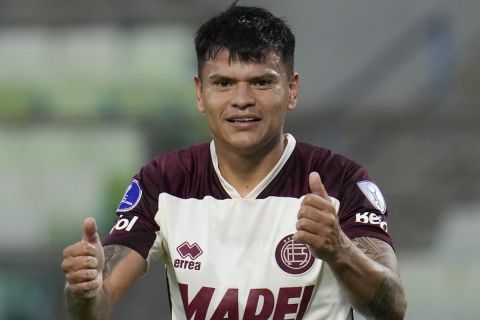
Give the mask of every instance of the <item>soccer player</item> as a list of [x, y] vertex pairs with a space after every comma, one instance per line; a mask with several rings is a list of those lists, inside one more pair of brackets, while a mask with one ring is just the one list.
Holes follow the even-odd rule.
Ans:
[[172, 319], [274, 319], [343, 320], [352, 318], [352, 308], [372, 319], [404, 319], [406, 301], [398, 273], [396, 259], [387, 225], [387, 210], [382, 193], [365, 169], [355, 162], [324, 148], [297, 141], [283, 129], [287, 113], [296, 108], [299, 91], [299, 75], [294, 70], [294, 36], [285, 22], [262, 8], [234, 6], [200, 26], [195, 38], [199, 72], [194, 78], [198, 110], [204, 114], [213, 138], [211, 142], [158, 156], [135, 175], [117, 209], [117, 222], [101, 245], [93, 218], [87, 218], [83, 225], [83, 239], [65, 249], [62, 268], [66, 276], [66, 296], [68, 311], [73, 319], [107, 319], [114, 307], [136, 279], [145, 273], [150, 262], [159, 259], [165, 264], [168, 277]]

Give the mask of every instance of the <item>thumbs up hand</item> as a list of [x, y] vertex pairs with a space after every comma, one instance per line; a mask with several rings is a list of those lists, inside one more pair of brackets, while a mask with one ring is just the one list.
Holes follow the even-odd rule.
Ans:
[[72, 294], [87, 298], [95, 297], [97, 290], [102, 289], [103, 281], [102, 273], [105, 259], [102, 245], [98, 235], [96, 223], [93, 218], [86, 218], [83, 224], [83, 233], [82, 240], [74, 244], [67, 247], [63, 252], [63, 260], [61, 266], [66, 278], [68, 289]]
[[335, 208], [317, 172], [312, 172], [309, 176], [309, 184], [311, 193], [306, 195], [303, 199], [297, 216], [296, 231], [294, 235], [294, 239], [309, 246], [310, 250], [314, 256], [328, 262], [332, 260], [335, 256], [349, 241], [341, 229], [339, 223]]

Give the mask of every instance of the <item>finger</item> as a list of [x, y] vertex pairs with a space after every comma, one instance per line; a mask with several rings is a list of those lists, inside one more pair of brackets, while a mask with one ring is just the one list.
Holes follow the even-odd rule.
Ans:
[[298, 221], [297, 219], [296, 228], [298, 231], [302, 230], [317, 236], [326, 236], [335, 230], [336, 220], [330, 215], [324, 217], [324, 219], [320, 222], [316, 222], [310, 219], [306, 218], [300, 218]]
[[92, 244], [82, 241], [81, 241], [69, 246], [64, 249], [63, 254], [64, 259], [66, 259], [70, 257], [87, 256], [95, 256], [96, 252], [95, 248]]
[[325, 189], [325, 188], [318, 173], [319, 172], [311, 172], [309, 175], [309, 186], [312, 193], [318, 195], [324, 199], [328, 200], [329, 202], [331, 201], [329, 196]]
[[68, 290], [72, 293], [77, 295], [81, 295], [90, 296], [92, 292], [94, 292], [100, 286], [100, 282], [96, 280], [91, 280], [93, 281], [79, 283], [75, 284], [68, 284]]
[[315, 222], [320, 222], [324, 221], [330, 216], [333, 209], [330, 203], [328, 203], [323, 199], [316, 196], [314, 200], [308, 195], [307, 195], [301, 205], [297, 215], [297, 219], [305, 218], [311, 220]]
[[296, 230], [298, 231], [302, 230], [316, 235], [322, 233], [322, 228], [323, 226], [321, 224], [305, 218], [302, 218], [297, 221], [296, 226]]
[[297, 219], [304, 217], [311, 219], [317, 222], [323, 222], [327, 218], [333, 215], [336, 216], [336, 208], [332, 202], [320, 197], [319, 195], [311, 194], [307, 194], [303, 199], [300, 206], [299, 210], [297, 214]]
[[296, 242], [302, 243], [310, 247], [320, 247], [321, 245], [319, 242], [321, 241], [320, 238], [316, 235], [306, 231], [302, 230], [299, 230], [294, 233], [293, 238]]
[[92, 256], [81, 256], [77, 257], [70, 257], [66, 259], [63, 260], [61, 266], [64, 273], [66, 273], [83, 269], [97, 269], [98, 265], [98, 259]]
[[88, 282], [92, 281], [96, 279], [98, 275], [98, 271], [95, 269], [83, 269], [81, 270], [73, 271], [66, 274], [66, 279], [69, 284], [76, 284]]
[[89, 243], [94, 244], [98, 242], [99, 238], [97, 232], [97, 227], [96, 222], [93, 218], [89, 217], [84, 220], [83, 227], [83, 235], [82, 240]]

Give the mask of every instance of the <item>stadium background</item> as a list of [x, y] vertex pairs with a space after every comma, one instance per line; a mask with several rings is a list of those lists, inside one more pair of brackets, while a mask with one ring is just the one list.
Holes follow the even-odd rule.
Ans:
[[[114, 211], [131, 177], [142, 164], [158, 153], [209, 139], [202, 117], [195, 112], [192, 79], [196, 67], [191, 37], [199, 23], [228, 6], [226, 1], [156, 0], [118, 1], [0, 0], [0, 320], [66, 319], [62, 298], [63, 278], [59, 267], [64, 246], [78, 240], [81, 235], [81, 222], [88, 214], [97, 218], [102, 233], [106, 234], [114, 218]], [[287, 18], [297, 36], [296, 67], [302, 77], [302, 90], [299, 109], [289, 115], [288, 128], [297, 138], [326, 146], [360, 161], [372, 172], [386, 197], [390, 213], [390, 230], [396, 239], [396, 248], [409, 303], [407, 319], [473, 319], [478, 317], [479, 256], [480, 202], [480, 110], [480, 2], [473, 0], [437, 0], [275, 1], [240, 1], [263, 6]], [[135, 286], [115, 313], [114, 319], [167, 319], [168, 312], [162, 268], [157, 265]]]

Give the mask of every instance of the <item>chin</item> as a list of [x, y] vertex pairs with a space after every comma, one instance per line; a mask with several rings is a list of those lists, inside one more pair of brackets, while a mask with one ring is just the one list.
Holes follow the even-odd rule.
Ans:
[[232, 149], [233, 149], [242, 154], [247, 155], [245, 154], [263, 153], [268, 152], [274, 149], [276, 144], [268, 143], [271, 141], [264, 140], [254, 139], [256, 140], [250, 139], [240, 139], [242, 140], [231, 141], [230, 145]]

